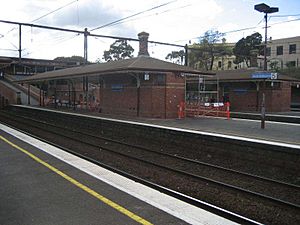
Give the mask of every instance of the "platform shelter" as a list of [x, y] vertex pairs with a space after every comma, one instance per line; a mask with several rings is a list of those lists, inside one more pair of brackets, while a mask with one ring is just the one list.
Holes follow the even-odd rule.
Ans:
[[37, 85], [40, 89], [40, 105], [52, 107], [68, 107], [77, 110], [88, 110], [102, 113], [155, 118], [176, 118], [178, 114], [178, 105], [185, 100], [185, 78], [187, 74], [206, 76], [212, 76], [214, 73], [200, 71], [192, 68], [164, 61], [150, 57], [147, 48], [148, 33], [143, 32], [139, 34], [140, 44], [139, 56], [134, 58], [122, 60], [76, 67], [42, 73], [34, 75], [20, 81], [29, 85]]

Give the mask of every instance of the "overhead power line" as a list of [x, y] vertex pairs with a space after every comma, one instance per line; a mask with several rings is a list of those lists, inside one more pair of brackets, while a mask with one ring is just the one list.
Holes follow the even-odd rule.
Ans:
[[75, 0], [71, 2], [56, 9], [37, 18], [31, 21], [32, 22], [30, 23], [35, 22], [45, 17], [58, 11], [74, 3], [79, 1], [80, 0]]
[[[98, 27], [99, 30], [100, 29], [106, 27], [114, 26], [117, 25], [128, 22], [133, 21], [146, 17], [154, 16], [169, 12], [175, 10], [184, 8], [189, 6], [193, 4], [188, 4], [183, 6], [171, 9], [166, 10], [158, 13], [153, 13], [153, 14], [142, 17], [135, 18], [128, 20], [128, 19], [140, 14], [141, 14], [145, 11], [141, 12], [137, 13], [133, 15], [126, 17], [122, 19], [117, 20], [101, 26], [102, 27]], [[172, 3], [176, 1], [172, 1], [152, 8], [156, 8], [164, 6]], [[93, 29], [89, 31], [93, 31], [97, 29], [97, 28]], [[74, 38], [75, 37], [71, 37], [70, 39]], [[151, 10], [149, 9], [148, 9], [149, 12]], [[66, 41], [65, 39], [63, 42]], [[181, 45], [180, 47], [182, 47]]]
[[187, 5], [186, 5], [179, 7], [171, 9], [168, 9], [158, 13], [155, 13], [141, 17], [134, 18], [129, 20], [117, 22], [110, 25], [106, 26], [107, 27], [113, 26], [121, 24], [128, 22], [134, 21], [145, 18], [146, 17], [156, 16], [159, 15], [170, 12], [171, 11], [173, 11], [179, 9], [185, 8], [190, 6], [193, 4], [189, 4]]
[[292, 15], [275, 15], [273, 16], [273, 15], [269, 17], [286, 17], [300, 16], [300, 14], [294, 14]]
[[[0, 20], [0, 23], [5, 23], [19, 25], [23, 26], [27, 26], [45, 29], [62, 31], [67, 32], [75, 33], [80, 34], [85, 34], [89, 36], [98, 37], [115, 39], [124, 40], [135, 41], [139, 41], [139, 39], [135, 38], [130, 38], [117, 36], [103, 35], [96, 34], [92, 34], [89, 32], [77, 30], [50, 26], [41, 25], [29, 23], [13, 22], [15, 21]], [[147, 41], [150, 43], [166, 45], [178, 47], [186, 47], [183, 45], [181, 45], [163, 42], [153, 41]]]
[[157, 9], [170, 4], [175, 2], [178, 0], [172, 0], [174, 1], [170, 1], [166, 3], [153, 7], [146, 10], [141, 11], [132, 15], [122, 18], [117, 20], [100, 26], [92, 29], [89, 31], [94, 31], [98, 29], [104, 28], [105, 27], [110, 26], [114, 24], [125, 20], [133, 17], [144, 13], [147, 12]]
[[[225, 35], [226, 34], [232, 33], [239, 32], [247, 30], [252, 30], [258, 28], [260, 23], [262, 22], [259, 22], [256, 26], [244, 28], [228, 31], [224, 32], [220, 32], [220, 33]], [[289, 20], [275, 23], [271, 24], [269, 24], [270, 27], [276, 25], [290, 22], [299, 21], [300, 19], [300, 18], [296, 18], [296, 19]], [[203, 38], [206, 36], [199, 36], [197, 37], [196, 37], [188, 39], [180, 40], [179, 40], [175, 42], [180, 42], [185, 41], [197, 39]], [[209, 36], [213, 36], [213, 34], [211, 35], [207, 35]]]
[[275, 25], [286, 23], [290, 22], [299, 21], [300, 19], [300, 18], [296, 18], [298, 19], [289, 20], [276, 23], [270, 25], [270, 26]]
[[[45, 17], [58, 11], [74, 3], [79, 1], [80, 0], [75, 0], [71, 2], [58, 8], [43, 15], [35, 19], [30, 22], [31, 23], [35, 22]], [[8, 31], [5, 35], [0, 36], [1, 39], [3, 37], [14, 30], [18, 29], [16, 28], [12, 28], [12, 29]]]

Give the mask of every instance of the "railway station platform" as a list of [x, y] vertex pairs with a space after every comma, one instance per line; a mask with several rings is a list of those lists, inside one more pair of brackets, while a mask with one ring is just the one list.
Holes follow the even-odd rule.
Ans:
[[144, 121], [145, 122], [152, 124], [169, 127], [198, 131], [205, 132], [213, 134], [218, 134], [231, 137], [238, 137], [262, 141], [262, 142], [283, 144], [298, 145], [300, 150], [300, 124], [289, 123], [269, 121], [265, 121], [265, 129], [261, 129], [261, 122], [258, 120], [240, 119], [232, 118], [229, 120], [223, 118], [202, 117], [198, 118], [190, 118], [170, 120], [157, 120], [155, 119]]
[[[225, 118], [217, 117], [202, 117], [178, 119], [155, 119], [131, 117], [100, 114], [100, 113], [94, 112], [66, 110], [62, 108], [54, 111], [59, 111], [74, 114], [72, 113], [90, 116], [94, 116], [105, 119], [145, 124], [157, 126], [162, 126], [168, 128], [180, 129], [196, 131], [207, 133], [214, 135], [215, 134], [224, 135], [227, 137], [251, 139], [273, 144], [272, 143], [294, 145], [300, 149], [300, 123], [293, 123], [270, 121], [265, 121], [265, 129], [261, 129], [261, 120], [235, 118], [231, 118], [228, 120]], [[287, 117], [293, 117], [300, 121], [300, 112], [288, 112], [284, 113], [269, 114], [271, 115]], [[40, 110], [49, 110], [44, 108], [32, 107]], [[31, 107], [29, 106], [19, 106], [22, 107]]]
[[173, 224], [234, 224], [233, 222], [159, 192], [136, 182], [130, 180], [66, 152], [5, 126], [0, 123], [0, 178], [1, 182], [0, 193], [1, 198], [0, 209], [0, 224], [90, 224]]

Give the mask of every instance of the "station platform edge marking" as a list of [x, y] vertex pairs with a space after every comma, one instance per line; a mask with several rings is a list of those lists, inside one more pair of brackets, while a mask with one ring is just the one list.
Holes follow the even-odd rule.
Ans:
[[130, 124], [135, 125], [145, 126], [162, 129], [166, 129], [176, 131], [189, 133], [202, 135], [207, 136], [212, 136], [234, 140], [250, 142], [254, 143], [271, 145], [275, 146], [291, 148], [296, 149], [300, 149], [300, 145], [296, 144], [283, 143], [274, 141], [267, 141], [269, 140], [251, 138], [240, 136], [235, 136], [232, 134], [226, 134], [218, 133], [203, 131], [175, 127], [159, 125], [133, 121], [109, 118], [95, 116], [75, 113], [69, 112], [58, 111], [50, 109], [38, 108], [29, 106], [21, 105], [12, 105], [17, 107], [26, 108], [50, 112], [59, 113], [81, 117], [86, 117], [107, 121], [117, 122]]
[[112, 201], [100, 194], [90, 188], [64, 173], [48, 163], [42, 160], [33, 154], [8, 140], [1, 135], [0, 134], [0, 139], [6, 143], [22, 152], [28, 156], [32, 159], [41, 164], [50, 170], [62, 177], [66, 180], [99, 200], [120, 212], [130, 218], [141, 224], [146, 225], [153, 225], [150, 222], [133, 213], [120, 205]]
[[33, 146], [78, 169], [116, 188], [153, 206], [190, 224], [209, 225], [209, 224], [220, 225], [235, 225], [236, 223], [227, 219], [214, 214], [205, 210], [189, 204], [162, 193], [144, 185], [126, 178], [101, 167], [62, 150], [11, 128], [0, 123], [0, 129], [9, 134]]

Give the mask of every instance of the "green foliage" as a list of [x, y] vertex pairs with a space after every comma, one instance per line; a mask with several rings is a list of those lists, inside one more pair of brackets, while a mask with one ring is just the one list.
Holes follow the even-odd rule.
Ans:
[[261, 45], [262, 41], [262, 36], [257, 31], [256, 33], [241, 39], [238, 41], [233, 49], [233, 53], [236, 57], [234, 63], [239, 64], [237, 63], [245, 62], [248, 67], [250, 66], [249, 64], [251, 56], [251, 52], [253, 52], [253, 50], [257, 50], [259, 53], [262, 52], [263, 46]]
[[292, 77], [299, 79], [300, 79], [300, 68], [294, 67], [287, 67], [289, 68], [281, 69], [278, 71], [281, 75], [282, 74]]
[[192, 48], [189, 54], [189, 65], [195, 67], [199, 69], [208, 70], [212, 70], [215, 57], [218, 56], [226, 55], [230, 55], [232, 54], [232, 50], [226, 43], [226, 39], [224, 38], [222, 39], [222, 43], [218, 43], [224, 35], [218, 31], [210, 30], [206, 31], [203, 37], [199, 39], [199, 43], [196, 43], [189, 47], [191, 47]]
[[134, 50], [130, 44], [128, 44], [126, 40], [117, 40], [112, 44], [110, 45], [110, 49], [106, 51], [104, 51], [103, 58], [106, 61], [114, 61], [128, 58], [132, 58], [133, 56], [132, 54]]
[[173, 51], [166, 56], [165, 59], [172, 61], [178, 64], [182, 65], [184, 64], [185, 52], [184, 50], [179, 50], [181, 51]]
[[277, 61], [271, 61], [270, 63], [270, 67], [272, 71], [274, 71], [278, 72], [279, 68], [279, 64], [278, 66], [279, 62]]
[[67, 62], [78, 62], [83, 63], [85, 62], [84, 58], [80, 56], [76, 56], [66, 57], [60, 56], [62, 57], [57, 57], [53, 60]]

